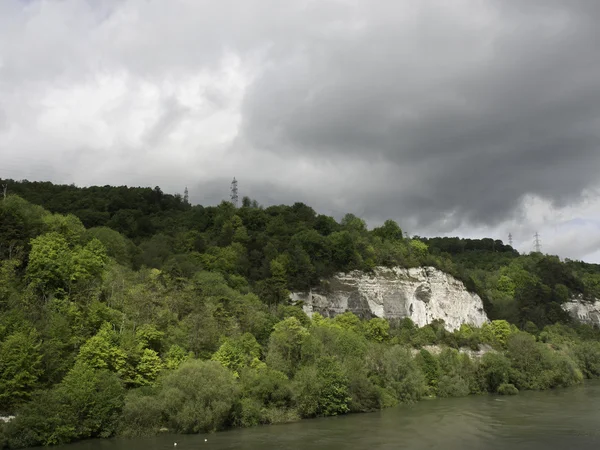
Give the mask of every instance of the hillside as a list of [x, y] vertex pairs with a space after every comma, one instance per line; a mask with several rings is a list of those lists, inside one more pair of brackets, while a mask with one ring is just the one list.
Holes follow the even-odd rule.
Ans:
[[[18, 415], [0, 433], [11, 447], [59, 443], [89, 437], [146, 434], [164, 427], [180, 432], [196, 432], [377, 409], [429, 395], [445, 396], [566, 386], [600, 375], [599, 330], [574, 322], [560, 306], [573, 297], [600, 298], [600, 266], [536, 253], [523, 256], [501, 241], [404, 237], [400, 226], [392, 220], [370, 230], [362, 219], [349, 214], [339, 222], [301, 203], [265, 207], [246, 197], [238, 209], [226, 201], [217, 206], [191, 205], [183, 196], [164, 194], [159, 188], [97, 187], [83, 188], [49, 183], [1, 181], [9, 184], [9, 195], [0, 201], [0, 413]], [[469, 290], [479, 295], [491, 323], [478, 327], [463, 326], [449, 333], [439, 321], [418, 327], [409, 320], [360, 319], [349, 312], [329, 320], [316, 313], [309, 319], [299, 307], [289, 305], [290, 292], [308, 291], [339, 272], [372, 272], [378, 267], [414, 268], [432, 266], [462, 281]], [[456, 351], [462, 347], [476, 349], [483, 345], [494, 350], [478, 361]], [[437, 356], [422, 348], [430, 344], [448, 347]]]

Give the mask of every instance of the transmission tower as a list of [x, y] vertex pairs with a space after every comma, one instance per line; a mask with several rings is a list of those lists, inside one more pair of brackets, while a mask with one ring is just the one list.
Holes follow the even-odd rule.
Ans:
[[184, 192], [183, 202], [186, 204], [189, 204], [189, 194], [187, 186], [186, 185]]
[[513, 238], [511, 233], [509, 233], [508, 236], [508, 241], [510, 246], [513, 247]]
[[235, 208], [239, 207], [238, 206], [238, 187], [237, 185], [238, 183], [234, 176], [232, 183], [231, 181], [230, 193], [231, 191], [230, 197], [231, 201]]
[[539, 253], [540, 251], [541, 253], [541, 244], [540, 237], [538, 232], [536, 232], [534, 236], [534, 241], [535, 251]]

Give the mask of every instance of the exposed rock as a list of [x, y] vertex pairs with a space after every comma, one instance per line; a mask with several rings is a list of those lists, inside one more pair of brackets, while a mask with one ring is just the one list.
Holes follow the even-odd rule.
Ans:
[[600, 326], [600, 300], [596, 299], [589, 301], [585, 300], [581, 297], [577, 297], [562, 305], [563, 309], [569, 313], [574, 319], [587, 324]]
[[378, 267], [370, 274], [357, 271], [338, 274], [324, 283], [323, 287], [303, 293], [291, 293], [291, 300], [302, 303], [304, 310], [310, 317], [314, 311], [328, 318], [349, 311], [362, 318], [378, 317], [392, 319], [409, 317], [419, 326], [423, 326], [437, 319], [443, 319], [447, 329], [454, 330], [464, 323], [479, 326], [488, 321], [481, 298], [476, 294], [468, 292], [462, 282], [447, 274], [432, 267], [424, 267], [407, 269]]
[[15, 419], [15, 416], [11, 415], [9, 416], [0, 416], [0, 421], [7, 423]]
[[[464, 347], [459, 348], [457, 352], [468, 355], [472, 359], [477, 359], [482, 357], [487, 353], [496, 351], [492, 347], [486, 344], [481, 344], [479, 350], [474, 350], [470, 348]], [[422, 348], [435, 355], [439, 355], [445, 347], [438, 345], [427, 345]], [[418, 354], [421, 351], [417, 349], [412, 349], [411, 352], [414, 355]]]

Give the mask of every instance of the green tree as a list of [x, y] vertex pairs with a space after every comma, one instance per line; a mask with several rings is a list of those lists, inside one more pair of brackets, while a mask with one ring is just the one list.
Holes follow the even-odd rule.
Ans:
[[64, 237], [70, 245], [76, 245], [81, 243], [82, 237], [85, 232], [85, 228], [78, 217], [72, 214], [63, 215], [59, 214], [49, 214], [44, 216], [44, 223], [48, 232], [54, 232], [58, 233]]
[[68, 282], [72, 272], [73, 266], [73, 262], [67, 240], [63, 236], [56, 232], [52, 232], [39, 236], [32, 240], [28, 266], [27, 267], [27, 278], [31, 286], [43, 295], [46, 296], [53, 293], [58, 289], [68, 289]]
[[38, 392], [30, 403], [26, 404], [19, 412], [16, 419], [10, 423], [7, 429], [9, 447], [19, 448], [24, 446], [47, 445], [66, 443], [76, 440], [94, 437], [109, 437], [115, 433], [124, 398], [124, 389], [118, 377], [105, 370], [96, 370], [85, 364], [76, 364], [54, 390]]
[[403, 240], [403, 234], [401, 229], [395, 221], [391, 220], [386, 220], [382, 226], [377, 228], [373, 229], [373, 234], [379, 237], [384, 240], [396, 240], [400, 241]]
[[231, 416], [235, 401], [238, 397], [238, 388], [232, 374], [217, 361], [207, 361], [191, 360], [184, 363], [175, 371], [167, 375], [161, 382], [162, 388], [158, 396], [158, 401], [162, 406], [163, 415], [167, 418], [167, 422], [170, 428], [178, 432], [187, 433], [209, 432], [223, 429]]
[[261, 348], [253, 335], [249, 333], [245, 333], [237, 338], [226, 338], [217, 351], [213, 354], [212, 359], [219, 362], [225, 367], [232, 371], [235, 377], [239, 377], [241, 370], [246, 367], [255, 367], [261, 364], [259, 360]]
[[497, 392], [500, 386], [506, 383], [508, 383], [511, 366], [510, 362], [503, 354], [495, 352], [488, 352], [482, 357], [479, 370], [480, 371], [484, 390], [490, 392]]
[[348, 380], [337, 360], [332, 357], [326, 357], [318, 360], [316, 366], [305, 366], [297, 374], [294, 381], [294, 394], [300, 413], [304, 417], [329, 416], [343, 414], [349, 411], [349, 403], [351, 399], [348, 394]]
[[365, 335], [367, 338], [373, 340], [377, 342], [383, 342], [389, 340], [389, 334], [390, 326], [388, 321], [384, 319], [380, 318], [373, 318], [368, 321], [364, 322], [363, 326]]
[[164, 367], [164, 365], [156, 351], [146, 348], [143, 351], [135, 370], [136, 374], [134, 380], [134, 384], [140, 386], [153, 384]]
[[18, 331], [10, 335], [0, 342], [0, 411], [10, 411], [17, 405], [29, 399], [33, 390], [37, 385], [38, 379], [42, 372], [39, 336], [35, 330]]
[[120, 348], [118, 335], [114, 332], [109, 324], [105, 323], [97, 334], [86, 341], [81, 348], [77, 357], [78, 361], [87, 365], [95, 369], [107, 369], [113, 372], [123, 375], [131, 372], [127, 359], [127, 355], [125, 351]]
[[303, 347], [309, 336], [308, 330], [302, 326], [296, 317], [289, 317], [275, 325], [269, 340], [267, 358], [267, 364], [271, 367], [284, 373], [289, 376], [293, 375], [301, 363], [303, 354]]

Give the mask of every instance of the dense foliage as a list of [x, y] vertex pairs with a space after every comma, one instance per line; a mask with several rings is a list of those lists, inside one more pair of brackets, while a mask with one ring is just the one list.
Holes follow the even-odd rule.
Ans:
[[[560, 305], [572, 296], [600, 297], [600, 266], [539, 254], [522, 255], [498, 241], [449, 238], [406, 238], [393, 220], [370, 231], [360, 218], [347, 214], [340, 223], [301, 204], [263, 208], [246, 197], [239, 209], [226, 202], [214, 207], [191, 206], [185, 197], [164, 194], [159, 188], [83, 187], [8, 181], [10, 196], [0, 200], [0, 414], [16, 414], [16, 419], [0, 427], [0, 446], [18, 447], [66, 442], [91, 437], [146, 434], [165, 429], [186, 433], [208, 432], [229, 427], [284, 422], [300, 418], [369, 411], [430, 396], [457, 396], [487, 392], [513, 394], [523, 389], [544, 389], [571, 385], [600, 375], [600, 335], [596, 329], [572, 323]], [[288, 300], [290, 290], [307, 289], [336, 271], [369, 270], [379, 265], [411, 267], [430, 264], [454, 275], [482, 296], [491, 322], [480, 329], [464, 326], [451, 334], [438, 322], [419, 328], [410, 321], [362, 320], [348, 312], [329, 320], [316, 314], [310, 319]]]

